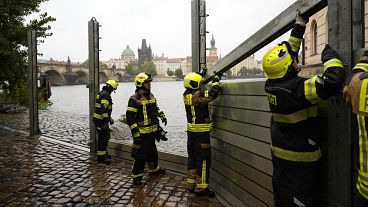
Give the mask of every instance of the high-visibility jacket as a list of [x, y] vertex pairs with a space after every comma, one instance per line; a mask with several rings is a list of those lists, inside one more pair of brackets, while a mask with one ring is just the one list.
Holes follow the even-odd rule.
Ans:
[[103, 88], [103, 90], [96, 95], [95, 111], [93, 117], [94, 122], [95, 120], [96, 126], [102, 127], [101, 126], [108, 124], [111, 118], [112, 106], [113, 105], [110, 93], [107, 88]]
[[[348, 105], [352, 108], [352, 112], [356, 115], [356, 119], [358, 130], [352, 131], [356, 133], [353, 136], [356, 148], [354, 148], [355, 152], [356, 165], [358, 172], [358, 177], [357, 181], [356, 186], [359, 192], [364, 198], [368, 200], [368, 136], [367, 132], [368, 122], [368, 81], [368, 72], [359, 72], [354, 74], [347, 84], [345, 86], [343, 92], [344, 97]], [[368, 71], [368, 63], [358, 63], [353, 69], [359, 69], [364, 71]]]
[[196, 89], [198, 90], [188, 89], [186, 90], [183, 95], [186, 112], [187, 120], [187, 130], [191, 132], [208, 132], [212, 130], [212, 121], [210, 108], [208, 103], [214, 100], [219, 94], [220, 88], [218, 83], [213, 83], [211, 89], [209, 90]]
[[133, 137], [137, 137], [143, 134], [147, 134], [152, 133], [158, 131], [159, 122], [158, 115], [160, 111], [155, 98], [152, 93], [147, 93], [143, 89], [135, 91], [137, 92], [131, 96], [129, 100], [127, 109], [126, 114], [127, 123], [131, 129]]
[[[275, 157], [290, 161], [301, 162], [311, 162], [319, 160], [322, 155], [321, 153], [319, 136], [316, 132], [317, 103], [338, 93], [342, 86], [344, 79], [344, 75], [343, 66], [340, 60], [334, 58], [324, 63], [324, 72], [322, 76], [315, 76], [310, 79], [298, 77], [296, 72], [287, 72], [284, 77], [277, 79], [268, 79], [265, 84], [265, 89], [272, 114], [270, 129], [272, 142], [272, 153]], [[293, 28], [289, 41], [297, 55], [305, 29], [297, 25]]]

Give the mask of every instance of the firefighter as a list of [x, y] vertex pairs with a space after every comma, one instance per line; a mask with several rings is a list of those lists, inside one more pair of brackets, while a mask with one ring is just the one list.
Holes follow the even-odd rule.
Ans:
[[111, 162], [111, 156], [107, 154], [107, 149], [108, 142], [110, 138], [110, 133], [109, 124], [114, 124], [114, 120], [111, 118], [112, 108], [113, 103], [112, 102], [111, 93], [117, 89], [118, 85], [115, 80], [108, 80], [96, 97], [95, 110], [93, 118], [95, 125], [97, 129], [98, 136], [97, 155], [97, 163], [110, 164]]
[[318, 180], [320, 161], [322, 155], [320, 147], [320, 138], [316, 131], [317, 103], [323, 100], [335, 95], [341, 90], [344, 80], [344, 72], [342, 63], [339, 58], [338, 54], [327, 44], [321, 54], [321, 59], [324, 66], [324, 73], [320, 76], [315, 76], [308, 79], [297, 76], [300, 69], [298, 65], [298, 53], [303, 37], [307, 20], [298, 13], [295, 24], [293, 26], [289, 40], [276, 45], [269, 49], [262, 59], [262, 65], [267, 79], [265, 86], [270, 109], [272, 115], [270, 127], [272, 145], [271, 146], [273, 169], [273, 179], [272, 177], [274, 198], [276, 207], [304, 206], [317, 206], [316, 201], [316, 197], [318, 194]]
[[352, 70], [352, 76], [348, 78], [348, 80], [345, 86], [343, 91], [343, 95], [348, 105], [352, 108], [352, 112], [356, 115], [356, 119], [353, 120], [358, 129], [353, 131], [353, 152], [355, 166], [358, 173], [356, 173], [354, 177], [356, 185], [354, 195], [353, 193], [354, 206], [359, 207], [364, 207], [368, 206], [368, 156], [367, 151], [368, 147], [367, 128], [368, 124], [365, 118], [368, 117], [367, 103], [368, 93], [367, 95], [368, 75], [368, 51], [365, 51], [363, 55], [355, 66]]
[[148, 166], [148, 175], [156, 175], [164, 173], [166, 170], [158, 165], [158, 154], [155, 142], [156, 138], [161, 134], [161, 128], [159, 125], [159, 117], [166, 126], [167, 122], [164, 112], [159, 109], [157, 102], [154, 96], [151, 92], [151, 83], [152, 79], [150, 74], [146, 73], [139, 73], [135, 78], [136, 92], [130, 97], [126, 113], [127, 124], [129, 125], [133, 137], [133, 141], [131, 155], [134, 159], [132, 172], [133, 182], [134, 185], [142, 185], [142, 181], [144, 169], [146, 162]]
[[194, 192], [197, 197], [204, 196], [214, 197], [215, 193], [208, 188], [208, 184], [210, 172], [211, 160], [210, 133], [212, 130], [212, 124], [211, 111], [208, 104], [216, 98], [220, 92], [220, 88], [219, 84], [220, 78], [218, 75], [214, 75], [212, 79], [212, 86], [210, 90], [205, 90], [201, 89], [202, 74], [196, 73], [189, 73], [184, 78], [184, 86], [186, 90], [183, 95], [187, 120], [187, 131], [188, 171], [187, 179], [188, 189], [190, 192]]

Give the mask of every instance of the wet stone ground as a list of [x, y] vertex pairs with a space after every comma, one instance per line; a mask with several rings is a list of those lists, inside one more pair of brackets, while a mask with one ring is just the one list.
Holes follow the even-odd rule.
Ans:
[[[95, 164], [95, 157], [88, 152], [73, 147], [60, 144], [47, 137], [30, 137], [18, 131], [9, 131], [9, 127], [26, 128], [26, 125], [16, 124], [15, 120], [19, 121], [23, 120], [16, 116], [4, 116], [0, 114], [0, 188], [0, 206], [133, 206], [223, 206], [214, 198], [197, 198], [192, 194], [187, 192], [185, 187], [186, 183], [185, 177], [168, 173], [164, 175], [152, 177], [144, 176], [144, 186], [138, 187], [132, 186], [132, 180], [130, 175], [131, 163], [119, 160], [113, 160], [112, 165]], [[62, 128], [71, 125], [79, 128], [78, 122], [72, 123], [57, 123], [60, 130], [64, 129], [62, 133], [74, 132]], [[83, 144], [84, 131], [78, 136], [72, 136], [74, 140], [79, 140]], [[57, 131], [57, 127], [50, 127], [48, 134], [57, 137], [53, 130]], [[6, 125], [3, 118], [9, 118]]]
[[[51, 137], [58, 140], [85, 147], [89, 146], [89, 120], [88, 116], [63, 112], [59, 112], [48, 110], [39, 110], [39, 126], [43, 136]], [[28, 130], [29, 124], [29, 119], [28, 112], [12, 114], [0, 114], [0, 125], [6, 126], [22, 130]], [[183, 156], [187, 156], [186, 147], [186, 139], [180, 138], [175, 139], [170, 139], [167, 141], [158, 143], [157, 147], [159, 151]], [[111, 138], [123, 144], [132, 144], [132, 139], [129, 127], [126, 124], [120, 123], [117, 119], [115, 124], [110, 126], [111, 130]]]

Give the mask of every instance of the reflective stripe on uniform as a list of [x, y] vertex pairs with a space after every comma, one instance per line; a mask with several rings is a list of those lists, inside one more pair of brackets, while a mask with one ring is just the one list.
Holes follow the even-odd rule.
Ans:
[[201, 179], [201, 183], [197, 183], [196, 186], [197, 190], [199, 188], [202, 188], [203, 189], [208, 187], [208, 184], [206, 182], [206, 160], [203, 160], [202, 163], [202, 168]]
[[135, 122], [135, 124], [133, 124], [129, 126], [131, 130], [132, 129], [133, 129], [137, 127], [138, 126]]
[[143, 177], [144, 175], [144, 173], [136, 174], [135, 176], [132, 172], [131, 176], [134, 178], [139, 177]]
[[109, 105], [109, 101], [104, 99], [105, 100], [101, 100], [101, 104]]
[[290, 35], [288, 42], [290, 43], [290, 47], [291, 46], [293, 51], [296, 52], [299, 50], [302, 40], [302, 38], [298, 38], [291, 36]]
[[207, 89], [204, 93], [204, 97], [207, 98], [209, 97], [209, 94]]
[[97, 103], [95, 103], [95, 107], [98, 108], [102, 107], [101, 106], [101, 104]]
[[195, 124], [189, 123], [187, 125], [187, 130], [191, 132], [207, 132], [212, 130], [212, 123], [199, 124]]
[[368, 187], [362, 183], [362, 181], [360, 177], [358, 177], [358, 181], [356, 185], [357, 188], [360, 194], [366, 199], [368, 199]]
[[139, 133], [142, 134], [146, 134], [150, 133], [155, 132], [158, 130], [158, 125], [151, 125], [153, 126], [143, 127], [139, 127]]
[[147, 173], [148, 171], [148, 173], [152, 173], [156, 172], [161, 168], [158, 166], [154, 169], [148, 169]]
[[333, 67], [339, 67], [343, 68], [342, 62], [338, 59], [336, 58], [332, 58], [334, 59], [331, 59], [324, 63], [324, 70], [325, 72], [328, 68]]
[[309, 79], [304, 82], [304, 91], [306, 99], [307, 99], [310, 103], [315, 104], [322, 100], [321, 99], [318, 95], [316, 91], [316, 82], [317, 76], [315, 76]]
[[156, 99], [152, 99], [148, 100], [142, 100], [141, 103], [145, 105], [146, 104], [155, 103], [156, 101]]
[[143, 116], [144, 118], [143, 123], [144, 125], [148, 125], [148, 119], [147, 108], [145, 104], [143, 104]]
[[188, 94], [184, 96], [184, 104], [187, 105], [191, 106], [192, 104], [192, 94]]
[[368, 112], [368, 96], [367, 91], [368, 79], [363, 79], [362, 82], [360, 90], [359, 101], [359, 111], [364, 112]]
[[316, 117], [318, 113], [317, 106], [313, 106], [306, 108], [290, 114], [282, 114], [272, 113], [272, 118], [273, 116], [274, 121], [278, 122], [287, 123], [295, 123], [306, 120], [311, 117]]
[[101, 120], [104, 118], [102, 116], [96, 113], [94, 113], [93, 117]]
[[97, 151], [97, 155], [106, 155], [107, 153], [107, 151]]
[[298, 152], [287, 150], [273, 146], [271, 144], [271, 147], [273, 155], [279, 158], [286, 160], [298, 162], [311, 162], [319, 160], [322, 156], [321, 150], [319, 149], [313, 152]]
[[139, 110], [133, 107], [127, 107], [127, 111], [137, 112]]
[[364, 185], [368, 186], [368, 173], [360, 171], [359, 169], [358, 171], [358, 175], [361, 181]]
[[190, 184], [195, 184], [195, 182], [196, 184], [195, 179], [187, 178], [187, 183]]
[[195, 123], [196, 117], [195, 111], [195, 107], [193, 106], [191, 106], [192, 122], [193, 123]]
[[354, 68], [353, 69], [353, 70], [360, 69], [366, 72], [368, 72], [368, 64], [366, 63], [360, 63], [356, 64]]
[[367, 175], [368, 171], [368, 148], [367, 150], [368, 144], [367, 135], [367, 131], [365, 123], [365, 117], [363, 116], [357, 115], [359, 140], [359, 173], [363, 175]]

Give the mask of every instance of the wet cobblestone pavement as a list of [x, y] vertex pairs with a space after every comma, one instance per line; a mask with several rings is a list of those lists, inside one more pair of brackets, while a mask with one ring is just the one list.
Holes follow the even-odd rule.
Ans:
[[[114, 159], [111, 165], [95, 164], [95, 158], [90, 153], [71, 146], [62, 145], [46, 137], [30, 137], [16, 131], [9, 131], [4, 125], [4, 116], [0, 114], [0, 159], [0, 206], [133, 206], [215, 206], [223, 206], [214, 198], [197, 198], [192, 194], [187, 192], [185, 188], [185, 177], [168, 173], [164, 175], [153, 177], [144, 177], [144, 185], [140, 187], [133, 187], [130, 174], [131, 163]], [[7, 121], [7, 126], [15, 125], [16, 116], [12, 115], [5, 118], [14, 118]], [[51, 128], [47, 135], [57, 132], [57, 128]], [[78, 122], [68, 123], [80, 128]], [[64, 123], [60, 123], [59, 127], [65, 127]], [[70, 133], [67, 129], [61, 133]], [[78, 140], [75, 135], [71, 140]], [[17, 128], [23, 128], [26, 126], [19, 126], [19, 122]], [[57, 133], [52, 135], [57, 139]]]
[[[58, 112], [50, 110], [39, 110], [39, 126], [43, 136], [51, 137], [58, 140], [85, 147], [88, 147], [89, 139], [89, 127], [88, 116], [63, 112]], [[27, 130], [29, 123], [29, 119], [27, 111], [26, 112], [14, 114], [1, 114], [0, 119], [0, 125], [22, 130]], [[157, 146], [159, 151], [183, 156], [187, 156], [186, 145], [186, 139], [179, 138], [171, 139], [169, 137], [169, 140], [165, 142], [160, 142]], [[117, 119], [115, 124], [110, 126], [111, 130], [111, 138], [123, 144], [132, 144], [132, 139], [129, 127], [127, 125], [120, 123]]]

